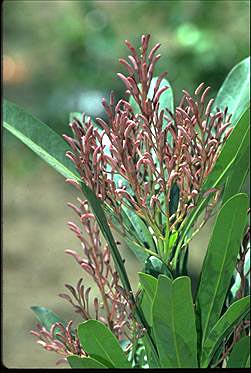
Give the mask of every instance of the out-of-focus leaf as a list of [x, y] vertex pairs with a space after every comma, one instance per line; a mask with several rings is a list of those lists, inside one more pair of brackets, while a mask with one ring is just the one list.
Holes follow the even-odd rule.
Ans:
[[[47, 308], [39, 306], [32, 306], [31, 309], [36, 315], [41, 325], [48, 331], [50, 331], [51, 326], [56, 323], [59, 322], [65, 326], [67, 325], [66, 321], [62, 320], [59, 316], [54, 313], [54, 312]], [[55, 331], [60, 331], [60, 328], [56, 328]]]
[[130, 368], [130, 364], [125, 355], [116, 338], [110, 330], [104, 324], [97, 320], [88, 320], [78, 325], [78, 335], [82, 346], [85, 352], [92, 358], [110, 368]]
[[80, 179], [70, 160], [65, 157], [65, 153], [69, 148], [66, 142], [55, 132], [45, 124], [18, 106], [4, 99], [3, 112], [3, 123], [4, 127], [44, 160], [66, 178], [74, 179], [79, 181]]
[[212, 110], [215, 111], [217, 107], [223, 111], [228, 106], [228, 113], [232, 114], [231, 122], [235, 125], [239, 120], [247, 109], [249, 105], [250, 95], [250, 57], [243, 60], [239, 63], [230, 71], [217, 94]]
[[106, 369], [107, 367], [96, 360], [92, 358], [88, 357], [81, 357], [77, 355], [71, 355], [67, 357], [68, 362], [71, 368], [76, 369], [82, 369], [80, 368], [86, 369], [91, 368], [102, 369]]
[[206, 256], [204, 260], [196, 300], [196, 307], [200, 310], [201, 324], [203, 335], [203, 340], [205, 340], [208, 334], [219, 318], [230, 283], [231, 278], [234, 270], [240, 245], [247, 220], [248, 198], [246, 194], [241, 193], [234, 196], [225, 203], [218, 214], [207, 250]]
[[83, 114], [79, 112], [71, 112], [69, 115], [69, 121], [72, 122], [75, 118], [79, 120], [81, 123], [82, 121]]
[[192, 299], [190, 278], [185, 276], [177, 278], [173, 281], [164, 275], [160, 275], [158, 281], [158, 285], [153, 304], [153, 328], [161, 365], [162, 368], [194, 368], [198, 367], [197, 358], [197, 336], [196, 332], [194, 308]]
[[230, 305], [230, 306], [220, 319], [216, 323], [210, 331], [202, 347], [201, 363], [201, 367], [204, 368], [208, 367], [212, 358], [225, 337], [231, 332], [238, 323], [248, 315], [250, 306], [250, 295], [237, 301]]
[[229, 359], [227, 363], [227, 368], [245, 368], [249, 357], [250, 357], [250, 336], [246, 336], [242, 338], [234, 345], [234, 346], [232, 351], [229, 357]]

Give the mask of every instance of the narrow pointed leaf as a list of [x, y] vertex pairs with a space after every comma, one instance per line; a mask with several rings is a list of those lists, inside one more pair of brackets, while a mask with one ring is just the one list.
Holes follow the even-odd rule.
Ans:
[[90, 368], [103, 369], [107, 368], [107, 367], [96, 360], [92, 358], [88, 357], [81, 357], [77, 355], [71, 355], [67, 357], [68, 362], [71, 368], [76, 369], [86, 369]]
[[162, 368], [194, 368], [198, 367], [197, 358], [197, 337], [195, 323], [195, 318], [194, 309], [191, 292], [191, 282], [189, 277], [180, 277], [173, 281], [161, 274], [158, 280], [158, 285], [153, 305], [153, 328], [159, 355], [160, 362]]
[[70, 178], [78, 180], [80, 179], [74, 168], [74, 167], [70, 160], [65, 157], [65, 153], [69, 148], [66, 142], [55, 132], [45, 124], [18, 106], [4, 99], [3, 112], [3, 124], [5, 128], [20, 140], [44, 160], [66, 178]]
[[234, 345], [234, 346], [229, 358], [227, 365], [227, 368], [245, 368], [249, 357], [250, 355], [250, 336], [246, 336], [242, 338]]
[[[67, 324], [67, 323], [51, 310], [45, 307], [37, 306], [32, 306], [31, 309], [36, 315], [41, 325], [42, 326], [48, 331], [50, 331], [51, 326], [56, 323], [59, 322], [63, 324], [65, 327]], [[54, 330], [56, 331], [60, 331], [59, 327]]]
[[247, 222], [248, 196], [244, 194], [237, 194], [226, 202], [221, 209], [216, 220], [203, 264], [201, 276], [197, 295], [196, 299], [197, 307], [200, 311], [201, 319], [201, 325], [203, 333], [203, 340], [207, 337], [209, 332], [219, 318], [235, 266], [240, 245], [242, 239], [245, 226]]
[[230, 71], [222, 85], [216, 97], [216, 99], [213, 105], [215, 111], [217, 107], [223, 110], [228, 106], [228, 113], [232, 115], [231, 122], [235, 125], [239, 120], [248, 107], [250, 98], [250, 57], [243, 60], [239, 63]]
[[234, 327], [238, 325], [240, 321], [246, 317], [250, 311], [250, 295], [237, 301], [230, 305], [230, 306], [220, 319], [216, 323], [211, 330], [203, 345], [202, 352], [201, 363], [201, 367], [205, 368], [209, 366], [210, 362], [218, 348], [223, 341], [226, 336], [233, 331]]
[[78, 325], [78, 335], [82, 346], [85, 352], [92, 358], [97, 360], [108, 367], [113, 368], [129, 368], [131, 367], [118, 341], [111, 331], [102, 323], [96, 320], [88, 320]]

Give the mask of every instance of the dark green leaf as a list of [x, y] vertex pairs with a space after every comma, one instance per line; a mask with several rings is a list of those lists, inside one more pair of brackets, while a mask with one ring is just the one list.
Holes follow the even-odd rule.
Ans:
[[200, 310], [202, 331], [204, 340], [219, 318], [230, 283], [237, 259], [237, 257], [245, 226], [247, 222], [248, 196], [244, 194], [237, 194], [226, 202], [221, 209], [216, 220], [203, 264], [201, 276], [199, 284], [198, 293], [196, 299], [197, 306]]
[[228, 113], [232, 114], [231, 122], [235, 125], [239, 120], [243, 114], [247, 109], [249, 104], [250, 82], [250, 56], [236, 65], [230, 72], [227, 76], [220, 89], [218, 93], [215, 101], [213, 107], [215, 112], [217, 107], [223, 111], [228, 106]]
[[96, 320], [88, 320], [78, 325], [78, 335], [82, 346], [85, 352], [91, 357], [97, 360], [101, 363], [108, 367], [113, 368], [130, 368], [130, 364], [127, 359], [118, 341], [111, 331], [102, 323]]
[[229, 358], [227, 365], [227, 368], [245, 368], [249, 357], [250, 355], [250, 336], [246, 336], [242, 338], [234, 345], [234, 346]]
[[191, 282], [189, 277], [180, 277], [173, 281], [164, 275], [160, 275], [158, 281], [158, 285], [153, 305], [153, 328], [159, 354], [160, 363], [162, 368], [194, 368], [198, 367], [197, 360], [197, 337], [195, 323], [195, 318], [194, 309], [191, 292]]
[[176, 183], [172, 185], [170, 193], [169, 213], [170, 216], [172, 216], [177, 210], [179, 202], [180, 194], [179, 188]]
[[82, 357], [75, 355], [71, 355], [67, 357], [68, 362], [72, 369], [81, 369], [96, 368], [103, 369], [107, 368], [107, 367], [96, 360], [92, 358], [88, 357]]
[[147, 258], [145, 262], [145, 273], [146, 273], [156, 278], [161, 274], [165, 274], [166, 275], [170, 278], [173, 278], [172, 274], [170, 270], [166, 264], [161, 260], [158, 258], [154, 256], [151, 256]]
[[25, 144], [56, 170], [65, 177], [73, 179], [80, 180], [79, 176], [77, 174], [71, 161], [65, 157], [65, 153], [69, 148], [66, 142], [55, 132], [45, 124], [30, 114], [26, 113], [26, 111], [14, 104], [4, 99], [3, 112], [3, 124], [5, 128]]
[[249, 312], [250, 304], [250, 296], [241, 299], [233, 303], [216, 323], [210, 331], [203, 345], [202, 352], [201, 363], [201, 367], [204, 368], [208, 367], [212, 358], [225, 337], [238, 325], [240, 321], [246, 317]]

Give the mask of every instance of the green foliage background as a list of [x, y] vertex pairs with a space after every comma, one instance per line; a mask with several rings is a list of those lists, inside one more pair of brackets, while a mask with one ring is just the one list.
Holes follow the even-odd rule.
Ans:
[[[116, 72], [123, 70], [117, 59], [128, 54], [123, 39], [128, 39], [138, 45], [141, 33], [151, 33], [152, 43], [161, 42], [162, 59], [158, 63], [157, 73], [166, 70], [174, 91], [176, 104], [181, 96], [181, 89], [193, 91], [202, 80], [211, 86], [213, 96], [232, 67], [249, 54], [249, 1], [243, 1], [24, 1], [4, 1], [3, 14], [4, 96], [22, 106], [62, 134], [68, 132], [68, 117], [70, 111], [84, 111], [88, 114], [102, 116], [101, 97], [108, 97], [110, 90], [114, 90], [117, 98], [121, 97], [124, 86], [116, 76]], [[66, 227], [66, 221], [75, 218], [66, 205], [67, 201], [75, 202], [72, 189], [64, 184], [63, 179], [48, 167], [20, 142], [4, 132], [3, 139], [3, 185], [4, 189], [3, 286], [3, 362], [8, 367], [54, 367], [55, 356], [44, 351], [34, 343], [34, 338], [28, 334], [35, 321], [29, 307], [35, 304], [47, 306], [65, 318], [79, 320], [76, 316], [72, 315], [71, 308], [56, 295], [63, 290], [65, 281], [74, 284], [82, 274], [75, 263], [62, 252], [67, 246], [78, 250], [78, 243]], [[208, 225], [194, 243], [193, 264], [190, 269], [196, 276], [206, 244], [210, 225]], [[133, 278], [134, 287], [138, 279], [134, 273], [140, 269], [134, 257], [124, 249], [129, 276]]]

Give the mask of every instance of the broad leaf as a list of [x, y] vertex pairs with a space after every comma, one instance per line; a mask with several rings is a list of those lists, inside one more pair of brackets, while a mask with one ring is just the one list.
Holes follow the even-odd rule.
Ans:
[[191, 292], [191, 282], [189, 277], [180, 277], [173, 281], [164, 275], [160, 275], [158, 281], [158, 285], [153, 305], [153, 328], [159, 355], [160, 362], [162, 368], [194, 368], [198, 367], [197, 360], [197, 337], [195, 323], [195, 318], [194, 309]]
[[66, 142], [55, 132], [45, 124], [18, 106], [4, 99], [3, 112], [3, 124], [5, 128], [25, 144], [56, 170], [65, 177], [78, 180], [80, 179], [71, 161], [65, 157], [65, 153], [69, 148]]
[[127, 359], [118, 341], [111, 331], [104, 324], [99, 321], [95, 320], [88, 320], [78, 325], [78, 335], [82, 346], [85, 352], [92, 358], [98, 360], [102, 364], [108, 367], [113, 368], [130, 368], [130, 364]]
[[200, 311], [201, 319], [201, 324], [204, 341], [209, 332], [219, 318], [235, 266], [240, 245], [247, 220], [248, 198], [246, 194], [237, 194], [226, 202], [221, 209], [216, 220], [203, 264], [196, 301], [197, 307]]
[[[36, 315], [41, 325], [48, 331], [50, 331], [51, 326], [56, 323], [59, 322], [65, 326], [68, 324], [57, 315], [54, 312], [47, 308], [39, 306], [32, 306], [31, 309]], [[59, 327], [54, 330], [56, 331], [60, 331]]]
[[106, 366], [102, 364], [98, 361], [92, 358], [88, 357], [81, 357], [77, 355], [71, 355], [67, 357], [68, 362], [71, 368], [76, 369], [81, 369], [96, 368], [103, 369], [107, 368]]
[[227, 368], [245, 368], [249, 357], [250, 357], [250, 336], [246, 336], [242, 338], [234, 345], [234, 346], [229, 358], [227, 365]]
[[247, 110], [249, 103], [250, 81], [250, 56], [239, 63], [230, 71], [217, 94], [216, 99], [213, 105], [214, 112], [218, 106], [222, 111], [228, 106], [228, 113], [232, 114], [231, 122], [235, 125], [239, 120], [243, 114]]
[[173, 276], [170, 270], [166, 264], [160, 259], [154, 256], [151, 256], [147, 258], [145, 262], [145, 273], [146, 273], [156, 278], [158, 278], [160, 274], [163, 274], [172, 279], [174, 277]]
[[234, 327], [238, 325], [240, 321], [248, 315], [250, 306], [250, 296], [247, 296], [233, 303], [216, 323], [211, 330], [203, 345], [201, 361], [201, 367], [205, 368], [209, 366], [210, 362], [218, 348], [223, 341], [226, 336], [233, 331]]
[[150, 275], [140, 272], [138, 273], [143, 290], [142, 300], [141, 301], [140, 306], [142, 310], [149, 325], [152, 327], [152, 307], [153, 301], [157, 287], [157, 279], [154, 277]]

